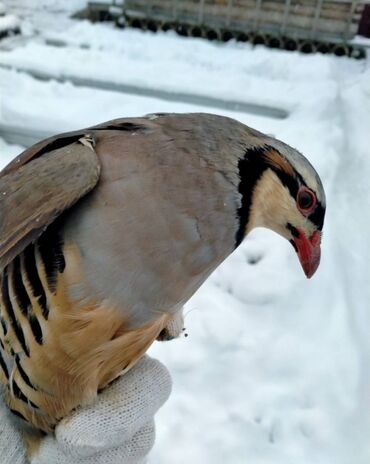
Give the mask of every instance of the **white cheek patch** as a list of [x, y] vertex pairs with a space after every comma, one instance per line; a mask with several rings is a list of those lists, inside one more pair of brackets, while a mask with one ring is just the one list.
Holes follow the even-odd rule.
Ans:
[[258, 181], [253, 193], [252, 203], [250, 213], [250, 217], [247, 228], [247, 233], [255, 227], [263, 227], [268, 228], [289, 239], [291, 234], [285, 226], [289, 223], [298, 228], [302, 229], [307, 233], [312, 234], [316, 227], [298, 210], [295, 198], [292, 197], [288, 188], [283, 185], [278, 177], [271, 169], [267, 169]]

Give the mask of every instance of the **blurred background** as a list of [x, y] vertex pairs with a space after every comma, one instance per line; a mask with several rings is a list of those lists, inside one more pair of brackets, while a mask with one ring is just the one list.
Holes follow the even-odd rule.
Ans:
[[49, 135], [95, 124], [109, 119], [158, 112], [210, 112], [226, 115], [281, 139], [303, 152], [319, 172], [326, 190], [328, 207], [322, 247], [322, 264], [312, 280], [306, 281], [291, 245], [268, 230], [255, 230], [185, 306], [185, 324], [188, 337], [165, 343], [155, 343], [149, 352], [169, 367], [174, 383], [172, 396], [157, 416], [157, 440], [149, 459], [150, 464], [196, 463], [203, 464], [368, 464], [370, 460], [370, 70], [370, 6], [363, 1], [325, 0], [138, 0], [88, 2], [84, 0], [3, 0], [0, 4], [0, 162], [2, 166], [28, 146]]

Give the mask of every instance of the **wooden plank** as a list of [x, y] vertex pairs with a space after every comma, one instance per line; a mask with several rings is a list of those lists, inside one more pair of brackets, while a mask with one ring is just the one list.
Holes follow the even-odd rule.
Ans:
[[136, 10], [147, 13], [148, 17], [159, 20], [175, 20], [188, 24], [199, 25], [203, 24], [209, 27], [218, 28], [225, 28], [225, 22], [228, 27], [247, 31], [252, 29], [264, 31], [270, 28], [278, 28], [280, 33], [290, 30], [310, 30], [313, 38], [318, 33], [324, 32], [340, 36], [345, 34], [348, 38], [353, 36], [363, 8], [362, 0], [355, 3], [339, 1], [315, 0], [290, 0], [290, 4], [283, 0], [232, 0], [165, 0], [150, 0], [150, 13], [148, 13], [146, 0], [125, 0], [125, 10]]
[[280, 33], [283, 35], [286, 29], [288, 21], [290, 11], [291, 7], [291, 0], [286, 0], [284, 6], [284, 10], [282, 22], [281, 21]]
[[[200, 2], [192, 2], [175, 0], [177, 12], [185, 14], [199, 13], [199, 5], [203, 3], [204, 12], [215, 15], [228, 16], [228, 14], [241, 15], [245, 9], [256, 10], [256, 0], [242, 0], [243, 4], [235, 0], [232, 6], [224, 5], [219, 5], [209, 1], [204, 3], [204, 0]], [[335, 2], [329, 4], [324, 2], [321, 9], [320, 17], [326, 18], [343, 19], [347, 19], [351, 9], [351, 5], [348, 1], [346, 4]], [[314, 16], [315, 12], [315, 4], [309, 5], [300, 4], [295, 0], [291, 3], [290, 10], [290, 14], [299, 15]], [[286, 9], [286, 2], [280, 2], [264, 1], [262, 5], [262, 11], [267, 13], [273, 11], [285, 13]], [[150, 3], [153, 10], [157, 12], [164, 12], [174, 5], [174, 0], [155, 0]], [[130, 0], [126, 2], [128, 9], [146, 9], [149, 2], [145, 0]]]

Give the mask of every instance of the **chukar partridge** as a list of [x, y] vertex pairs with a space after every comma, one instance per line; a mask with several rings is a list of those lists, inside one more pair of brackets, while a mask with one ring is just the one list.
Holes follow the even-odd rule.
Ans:
[[267, 227], [289, 240], [295, 248], [307, 277], [312, 277], [320, 261], [320, 240], [325, 211], [325, 196], [321, 182], [315, 170], [302, 154], [284, 143], [228, 118], [207, 114], [158, 114], [140, 118], [117, 119], [90, 128], [55, 136], [34, 145], [11, 162], [0, 174], [0, 264], [1, 276], [0, 379], [5, 385], [5, 399], [11, 410], [24, 423], [43, 432], [51, 432], [59, 420], [80, 405], [93, 402], [99, 390], [130, 368], [141, 357], [170, 321], [219, 264], [239, 246], [245, 236], [255, 227]]

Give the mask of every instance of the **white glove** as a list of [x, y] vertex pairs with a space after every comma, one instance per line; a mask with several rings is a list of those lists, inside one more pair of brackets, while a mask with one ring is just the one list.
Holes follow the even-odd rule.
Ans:
[[26, 464], [26, 452], [23, 439], [19, 430], [15, 427], [13, 418], [1, 398], [0, 405], [0, 462], [3, 464]]
[[[145, 458], [153, 446], [155, 437], [154, 426], [154, 415], [167, 399], [171, 390], [171, 380], [167, 369], [158, 361], [145, 356], [126, 374], [115, 381], [98, 396], [97, 402], [90, 406], [80, 408], [61, 421], [56, 428], [55, 436], [48, 436], [43, 439], [37, 453], [32, 456], [30, 464], [141, 464], [145, 462]], [[26, 464], [24, 447], [20, 433], [15, 427], [11, 419], [1, 407], [0, 412], [1, 417], [0, 428], [0, 451], [2, 464]]]

